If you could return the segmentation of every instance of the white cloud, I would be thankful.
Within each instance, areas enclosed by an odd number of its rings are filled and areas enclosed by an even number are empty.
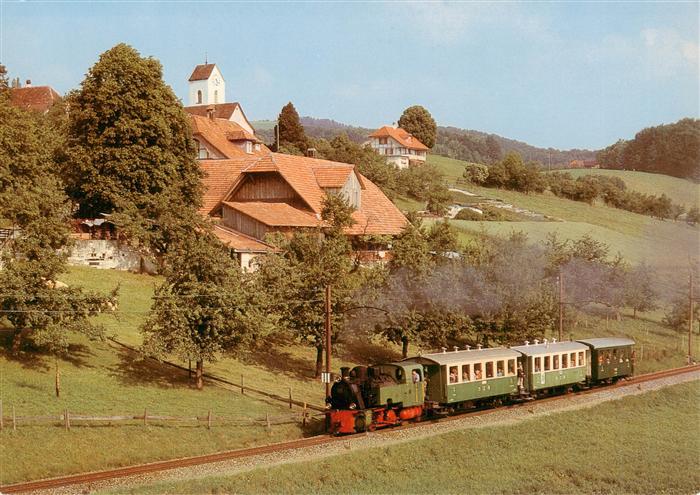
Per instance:
[[[666,79],[689,73],[697,73],[699,62],[699,49],[697,41],[685,39],[676,31],[672,29],[648,28],[640,31],[637,35],[631,36],[610,35],[606,37],[588,49],[587,56],[588,61],[596,65],[613,63],[630,69],[638,73],[645,73],[649,77],[657,79]]]

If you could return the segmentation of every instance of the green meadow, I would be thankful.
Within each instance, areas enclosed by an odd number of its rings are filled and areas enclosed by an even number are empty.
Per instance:
[[[252,494],[302,493],[309,494],[355,493],[360,494],[413,493],[453,494],[549,493],[554,494],[616,493],[637,494],[662,493],[696,493],[700,484],[700,472],[696,469],[700,453],[700,383],[696,381],[661,390],[605,403],[583,410],[559,413],[521,421],[513,425],[477,428],[443,434],[426,439],[356,451],[341,455],[258,469],[230,476],[221,476],[177,482],[164,482],[109,492],[147,494],[174,493],[229,493]]]

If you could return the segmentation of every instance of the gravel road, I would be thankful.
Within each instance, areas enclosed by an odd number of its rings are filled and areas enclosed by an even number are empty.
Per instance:
[[[566,400],[527,403],[519,407],[508,409],[500,409],[486,415],[460,418],[455,420],[437,423],[426,423],[414,428],[402,430],[388,430],[354,436],[328,445],[302,448],[291,451],[260,455],[250,458],[233,460],[136,476],[86,485],[80,485],[36,493],[64,494],[87,493],[117,488],[128,492],[129,487],[161,481],[187,480],[215,476],[231,475],[258,468],[266,468],[282,464],[313,460],[359,450],[385,446],[421,439],[438,434],[467,429],[511,424],[561,412],[593,407],[601,403],[641,394],[673,385],[700,379],[700,372],[667,377],[639,384],[632,384],[612,389],[602,389],[593,393],[571,397]]]

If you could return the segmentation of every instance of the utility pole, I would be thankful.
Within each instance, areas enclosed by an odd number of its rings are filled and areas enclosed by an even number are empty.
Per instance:
[[[331,372],[331,286],[327,285],[325,289],[325,343],[326,363],[325,370],[329,377]],[[326,397],[330,397],[331,382],[326,382]]]
[[[689,277],[689,313],[688,336],[688,365],[692,364],[692,346],[691,342],[693,325],[694,310],[693,306],[694,302],[693,297],[693,275],[692,268]]]
[[[558,286],[559,284],[559,340],[561,343],[563,336],[563,304],[564,306],[563,299],[563,283],[562,270],[559,266]]]

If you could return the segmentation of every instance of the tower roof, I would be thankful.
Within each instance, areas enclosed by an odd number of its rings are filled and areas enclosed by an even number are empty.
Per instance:
[[[216,65],[217,64],[203,64],[201,65],[197,65],[193,71],[192,75],[190,76],[189,81],[207,80],[211,75],[212,72]]]

